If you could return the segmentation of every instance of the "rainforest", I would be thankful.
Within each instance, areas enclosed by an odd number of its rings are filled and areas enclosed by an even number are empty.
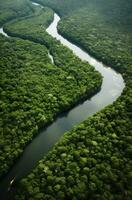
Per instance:
[[[132,124],[131,122],[132,106],[132,0],[80,0],[36,0],[32,1],[28,0],[1,0],[0,3],[0,199],[4,200],[8,199],[23,200],[61,200],[65,199],[74,200],[107,200],[132,200]]]

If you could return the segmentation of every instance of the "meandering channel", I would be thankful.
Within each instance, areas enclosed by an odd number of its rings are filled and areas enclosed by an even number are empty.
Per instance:
[[[0,187],[2,190],[0,197],[6,200],[9,195],[11,200],[11,195],[8,191],[10,188],[10,186],[14,179],[19,179],[23,177],[29,173],[35,166],[40,159],[44,156],[66,131],[70,130],[73,126],[81,122],[101,109],[115,101],[121,94],[123,89],[125,86],[122,76],[109,67],[107,67],[102,63],[97,60],[81,49],[64,38],[58,33],[57,28],[58,23],[60,18],[55,12],[54,19],[50,26],[45,30],[51,35],[73,51],[79,58],[88,62],[95,67],[95,69],[101,73],[103,77],[103,81],[102,86],[100,91],[90,99],[87,100],[81,104],[78,105],[69,111],[59,115],[57,119],[50,125],[46,128],[40,131],[39,133],[33,140],[25,149],[23,154],[14,166],[1,183]],[[1,27],[0,32],[6,36],[8,36]],[[42,6],[38,4],[32,3],[36,6]],[[51,62],[52,60],[54,58],[51,58]]]

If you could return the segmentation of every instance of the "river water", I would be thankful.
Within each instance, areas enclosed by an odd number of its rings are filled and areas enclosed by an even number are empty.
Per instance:
[[[0,33],[7,37],[10,37],[4,32],[3,28],[4,27],[0,28]]]
[[[51,56],[50,52],[48,52],[48,55],[50,59],[52,64],[54,64],[54,59],[52,55]]]
[[[18,180],[25,176],[36,166],[38,162],[43,156],[47,154],[47,153],[65,132],[71,129],[75,125],[76,125],[103,108],[113,102],[121,95],[122,91],[125,86],[123,79],[121,75],[97,60],[81,49],[64,38],[58,33],[57,28],[58,23],[60,18],[55,12],[54,19],[50,26],[45,30],[51,35],[73,51],[79,58],[90,63],[95,69],[101,73],[103,77],[103,81],[101,89],[98,93],[91,98],[76,106],[72,109],[58,116],[56,120],[50,125],[39,132],[39,133],[25,149],[23,154],[18,160],[14,166],[1,182],[0,185],[1,190],[0,193],[0,199],[12,199],[11,194],[12,190],[8,191],[12,182],[14,179]],[[39,4],[32,3],[36,6],[39,6]],[[7,34],[3,32],[2,28],[2,33],[6,36]]]

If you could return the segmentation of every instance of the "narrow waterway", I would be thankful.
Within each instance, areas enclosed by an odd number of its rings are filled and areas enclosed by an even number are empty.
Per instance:
[[[66,131],[70,130],[74,126],[86,119],[87,117],[92,115],[106,106],[110,104],[114,101],[120,96],[125,85],[122,76],[118,73],[111,69],[112,68],[107,67],[84,51],[64,38],[58,33],[57,28],[58,23],[60,18],[55,12],[54,19],[50,26],[47,28],[47,32],[51,35],[69,48],[80,58],[90,63],[97,70],[101,73],[103,77],[103,81],[101,89],[98,93],[91,98],[73,108],[73,109],[58,116],[56,120],[50,125],[46,128],[40,131],[38,135],[34,138],[32,142],[25,148],[24,152],[20,158],[4,179],[0,184],[1,189],[0,194],[1,199],[12,199],[11,194],[12,190],[8,191],[13,180],[17,180],[20,179],[26,175],[36,166],[38,162],[52,147]],[[40,5],[34,3],[35,7],[36,6]]]
[[[7,37],[10,37],[4,32],[3,28],[4,27],[0,28],[0,33]]]
[[[54,64],[54,59],[52,55],[51,56],[50,52],[48,52],[48,55],[50,59],[52,64]]]

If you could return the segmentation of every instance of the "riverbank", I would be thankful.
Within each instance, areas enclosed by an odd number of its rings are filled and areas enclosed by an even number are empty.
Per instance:
[[[108,69],[108,71],[109,73],[108,74],[110,74],[110,70]],[[114,76],[115,76],[115,73],[114,72],[111,72],[114,73]],[[97,62],[98,65],[100,64]],[[106,75],[106,72],[105,72],[105,75]],[[108,77],[106,78],[108,80]],[[114,98],[117,98],[114,96]],[[65,123],[65,121],[64,122]],[[60,36],[59,36],[60,37]],[[91,59],[92,59],[92,58]],[[105,71],[105,70],[104,70]],[[106,70],[107,71],[107,70]],[[105,84],[104,84],[105,85]],[[107,89],[108,89],[108,88]],[[104,106],[104,105],[103,105]]]
[[[100,90],[102,80],[100,74],[93,69],[88,63],[81,62],[71,51],[61,45],[46,33],[44,29],[51,20],[53,12],[47,8],[43,10],[39,8],[35,11],[35,16],[33,19],[25,17],[20,20],[21,26],[17,25],[20,29],[22,25],[29,27],[28,31],[31,32],[30,25],[33,24],[37,29],[32,28],[33,33],[30,35],[25,33],[26,29],[24,29],[23,38],[33,40],[41,44],[36,44],[26,40],[25,41],[17,38],[5,38],[1,36],[1,60],[3,63],[3,69],[1,69],[2,81],[2,87],[4,91],[2,94],[2,114],[3,123],[2,127],[4,133],[1,137],[3,148],[1,155],[2,155],[1,176],[6,173],[23,151],[24,148],[38,132],[38,129],[45,126],[54,119],[57,114],[61,112],[69,109],[82,99],[90,97],[98,91]],[[54,53],[53,54],[55,65],[52,65],[48,55],[49,50],[44,46],[45,42]],[[40,29],[41,34],[39,35],[31,36]],[[22,36],[22,32],[18,28],[19,36]],[[6,73],[6,83],[5,81],[5,77],[2,73]],[[16,21],[11,23],[17,23],[17,19]],[[7,30],[5,26],[3,30]],[[28,22],[28,25],[24,22]]]
[[[130,98],[131,92],[129,87],[130,85],[130,78],[129,74],[130,68],[128,68],[128,71],[123,70],[123,75],[126,82],[126,88],[121,96],[113,105],[109,106],[71,131],[67,133],[47,156],[47,157],[40,161],[39,165],[35,169],[28,177],[21,182],[16,199],[34,197],[35,199],[40,198],[61,198],[65,199],[74,197],[84,199],[87,197],[92,198],[105,196],[104,198],[112,196],[114,198],[122,198],[122,196],[129,199],[131,195],[130,172],[131,168],[130,156],[131,152],[130,143],[131,139],[130,132],[130,104],[131,100]],[[66,121],[64,121],[65,126],[67,126]],[[63,185],[67,185],[64,189]],[[54,129],[54,132],[59,131]],[[51,186],[49,190],[49,185]]]
[[[128,57],[126,63],[126,58],[121,57],[122,69],[120,69],[119,65],[114,67],[122,72],[124,79],[125,77],[126,87],[121,96],[117,101],[103,110],[79,125],[69,132],[65,134],[62,138],[48,154],[48,155],[41,160],[36,168],[26,178],[22,180],[17,193],[16,199],[23,198],[29,198],[33,196],[35,200],[36,198],[46,199],[98,199],[131,199],[132,195],[131,190],[131,142],[132,140],[130,132],[131,126],[131,66],[131,58]],[[59,9],[59,2],[57,5]]]

